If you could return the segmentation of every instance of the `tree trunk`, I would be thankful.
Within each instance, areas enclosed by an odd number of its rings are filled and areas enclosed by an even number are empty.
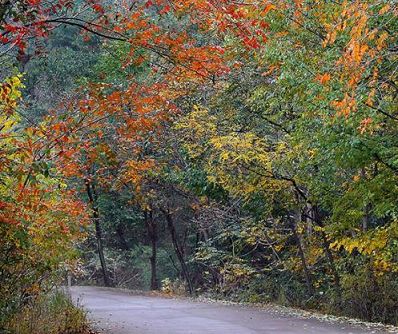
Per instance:
[[[100,224],[99,216],[99,212],[97,204],[97,198],[94,185],[90,183],[88,179],[85,180],[86,189],[92,211],[92,218],[94,221],[96,234],[97,248],[98,253],[101,265],[102,272],[104,285],[107,287],[111,286],[106,265],[103,248],[102,237],[102,230]]]
[[[7,10],[9,9],[10,5],[10,0],[0,0],[0,24],[1,26],[4,22],[5,24]]]
[[[323,247],[327,257],[332,274],[334,279],[334,283],[335,289],[337,295],[338,301],[340,304],[341,298],[341,288],[340,279],[334,260],[333,255],[330,249],[330,244],[325,232],[321,229],[321,235]],[[313,218],[316,225],[322,228],[323,228],[323,221],[319,211],[319,209],[316,205],[312,207],[313,214]]]
[[[162,210],[165,216],[167,222],[167,226],[170,233],[174,249],[180,264],[183,276],[183,277],[186,281],[188,285],[189,293],[192,294],[193,292],[192,282],[191,281],[186,263],[185,264],[184,254],[179,243],[178,239],[173,220],[171,215],[168,211]]]
[[[362,221],[362,229],[365,233],[368,229],[368,225],[369,227],[371,216],[370,218],[371,211],[371,207],[370,203],[366,203],[365,207],[364,208],[364,213]],[[361,175],[363,179],[366,179],[366,172],[365,168],[362,168],[361,171]]]
[[[312,279],[307,263],[300,236],[298,234],[296,226],[296,222],[293,220],[291,223],[291,229],[296,242],[298,247],[299,256],[302,264],[306,282],[308,294],[311,296],[315,295],[314,294],[314,289]]]
[[[121,249],[127,251],[130,249],[130,248],[124,236],[124,231],[122,226],[121,225],[117,225],[119,226],[116,226],[115,230],[118,236],[120,243]]]
[[[367,231],[370,223],[370,218],[371,206],[368,202],[365,206],[364,211],[364,216],[362,222],[362,229],[365,233]]]
[[[159,285],[157,277],[157,243],[158,239],[157,226],[153,219],[152,211],[144,211],[144,218],[147,229],[149,239],[150,239],[152,249],[152,253],[150,258],[151,272],[151,290],[157,290],[159,289]]]
[[[330,249],[330,244],[325,234],[322,230],[321,235],[324,249],[331,269],[334,280],[334,284],[336,293],[337,295],[339,305],[341,301],[341,295],[342,295],[341,291],[340,278],[339,276],[334,262],[333,255]]]

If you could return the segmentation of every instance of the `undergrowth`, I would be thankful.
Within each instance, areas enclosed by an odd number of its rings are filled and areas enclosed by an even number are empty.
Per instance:
[[[0,333],[15,334],[85,334],[92,333],[89,329],[86,314],[84,310],[74,305],[68,296],[64,292],[57,291],[46,295],[41,295],[34,298],[6,321],[4,329],[0,329]]]

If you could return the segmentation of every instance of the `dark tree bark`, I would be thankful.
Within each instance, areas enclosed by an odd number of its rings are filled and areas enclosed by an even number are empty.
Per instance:
[[[144,218],[148,234],[149,239],[151,244],[152,252],[150,259],[151,269],[151,290],[159,290],[159,284],[157,276],[157,248],[158,236],[157,225],[153,218],[153,214],[152,211],[144,211]]]
[[[104,285],[107,287],[111,286],[111,283],[109,277],[105,259],[104,255],[102,239],[102,230],[100,225],[100,221],[99,210],[97,204],[97,196],[95,191],[95,187],[87,178],[85,181],[87,196],[88,194],[89,201],[92,211],[92,218],[94,221],[96,234],[97,248],[98,253],[101,265],[102,272]]]
[[[179,242],[174,223],[172,216],[168,211],[164,210],[162,210],[163,213],[166,219],[167,225],[172,241],[173,246],[179,262],[181,267],[183,277],[186,281],[188,286],[189,293],[192,294],[193,292],[193,288],[189,273],[184,257],[184,253]]]
[[[364,213],[362,221],[362,229],[365,233],[367,231],[370,224],[371,214],[371,207],[370,203],[366,203],[366,204],[364,208]],[[361,170],[361,174],[362,178],[366,180],[367,176],[366,177],[366,172],[365,168],[362,168]]]
[[[6,18],[6,14],[11,4],[10,5],[10,0],[0,0],[0,24],[6,23],[5,22]]]
[[[314,290],[311,273],[308,267],[301,239],[297,231],[296,222],[297,221],[292,220],[290,226],[291,229],[293,233],[294,238],[296,242],[298,249],[300,260],[302,264],[303,269],[306,283],[307,287],[307,291],[310,296],[314,296]]]
[[[339,304],[341,300],[341,290],[340,277],[336,268],[334,260],[333,255],[330,249],[330,243],[327,237],[325,232],[321,229],[321,235],[323,247],[331,269],[334,281],[335,290],[337,295],[338,300]],[[315,224],[322,228],[324,227],[324,224],[322,216],[319,211],[319,210],[318,206],[312,206],[312,217]]]
[[[321,235],[323,245],[333,276],[335,289],[339,304],[341,301],[341,289],[340,278],[336,268],[334,260],[333,255],[330,249],[330,245],[329,241],[326,236],[326,235],[322,230]]]
[[[115,230],[118,236],[120,243],[121,249],[127,251],[130,249],[130,248],[125,238],[124,234],[124,230],[122,226],[121,225],[117,225]]]

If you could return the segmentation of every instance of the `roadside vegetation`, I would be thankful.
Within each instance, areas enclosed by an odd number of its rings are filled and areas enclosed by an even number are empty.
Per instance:
[[[52,334],[88,334],[93,333],[89,328],[89,323],[84,310],[74,305],[68,296],[62,292],[57,291],[47,294],[33,297],[6,321],[2,333],[19,334],[41,334],[45,333]]]
[[[363,1],[257,0],[141,0],[132,2],[92,0],[84,1],[0,0],[0,327],[19,333],[83,333],[87,328],[84,314],[53,289],[71,273],[76,284],[93,284],[194,295],[205,295],[256,303],[272,302],[373,321],[398,325],[398,162],[397,158],[398,86],[398,4],[392,0]]]

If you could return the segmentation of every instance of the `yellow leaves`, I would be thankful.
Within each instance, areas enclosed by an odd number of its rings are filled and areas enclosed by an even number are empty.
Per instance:
[[[380,51],[387,46],[386,41],[388,39],[389,35],[387,32],[383,31],[378,38],[376,42],[376,46],[378,51]]]
[[[190,157],[196,158],[202,155],[206,150],[206,146],[202,144],[202,140],[205,141],[210,138],[215,134],[217,127],[216,125],[217,121],[216,117],[210,115],[209,111],[205,109],[198,106],[194,106],[193,110],[190,114],[186,116],[181,118],[175,126],[175,128],[182,136],[183,142],[183,146],[187,151]]]
[[[239,134],[234,133],[223,136],[216,136],[210,139],[209,143],[215,150],[219,151],[218,157],[220,161],[238,163],[249,164],[253,162],[263,166],[263,168],[270,168],[270,161],[267,153],[265,150],[266,145],[264,141],[251,132]]]
[[[393,221],[389,226],[378,228],[377,229],[364,232],[354,237],[346,237],[340,238],[330,244],[330,248],[337,251],[342,248],[350,254],[356,251],[371,258],[375,268],[382,272],[398,269],[397,265],[391,257],[390,247],[392,242],[398,237],[398,223]]]
[[[264,192],[272,193],[286,186],[285,181],[277,180],[273,177],[272,168],[272,161],[281,155],[285,154],[286,148],[284,144],[274,143],[270,146],[265,139],[261,138],[253,132],[239,132],[230,127],[225,119],[218,119],[216,115],[213,115],[207,110],[196,105],[191,113],[179,120],[175,127],[179,131],[181,143],[191,158],[196,159],[200,158],[207,173],[207,177],[209,181],[220,185],[234,196],[238,196],[248,199],[252,194]],[[223,116],[234,117],[234,110],[226,110]]]
[[[226,284],[241,284],[247,281],[255,275],[256,273],[255,269],[252,268],[242,263],[225,263],[223,267],[220,270],[220,274],[223,275],[223,279]]]
[[[18,100],[21,98],[21,90],[24,86],[21,81],[22,75],[17,75],[6,79],[0,86],[0,112],[10,113],[16,108]]]
[[[50,262],[56,266],[70,255],[69,250],[73,242],[82,236],[81,227],[86,220],[85,208],[72,192],[68,191],[59,174],[51,166],[44,155],[38,158],[37,149],[44,149],[39,142],[46,131],[45,123],[41,124],[34,128],[28,128],[21,126],[16,127],[20,120],[19,115],[15,111],[18,106],[23,86],[20,74],[6,80],[0,87],[0,139],[1,143],[0,168],[2,182],[0,186],[0,203],[1,215],[0,232],[8,234],[6,240],[18,254],[24,267],[23,271],[30,270],[35,271],[36,267]],[[51,149],[48,149],[48,155],[51,155]],[[20,235],[25,235],[24,239],[20,239]]]
[[[246,198],[251,194],[259,191],[274,190],[276,185],[271,178],[272,172],[272,160],[270,155],[267,151],[267,145],[263,140],[253,133],[248,132],[246,133],[232,133],[222,136],[215,136],[209,140],[209,162],[207,166],[209,177],[212,181],[218,183],[233,194],[242,196]]]
[[[12,128],[16,123],[17,122],[13,119],[8,117],[4,117],[4,115],[1,115],[0,118],[0,122],[2,130],[2,132],[6,132]]]
[[[379,273],[379,277],[381,273],[388,272],[394,270],[394,267],[391,262],[386,261],[382,259],[375,259],[377,260],[373,261],[373,265],[376,271],[376,273]]]
[[[325,47],[334,43],[337,37],[337,30],[333,30],[333,31],[328,32],[324,41],[323,42],[323,47]]]
[[[390,4],[386,4],[386,5],[382,7],[379,11],[379,15],[381,15],[385,14],[389,11],[391,7]]]
[[[362,60],[364,56],[369,49],[369,47],[367,44],[353,43],[353,44],[350,49],[353,62],[360,63]]]
[[[137,194],[137,198],[142,203],[140,203],[144,208],[146,204],[141,192],[145,179],[149,173],[154,173],[157,169],[157,165],[154,159],[150,159],[145,160],[139,161],[141,160],[130,159],[125,162],[118,184],[130,184],[134,187]],[[145,195],[149,198],[150,194],[149,193]]]

